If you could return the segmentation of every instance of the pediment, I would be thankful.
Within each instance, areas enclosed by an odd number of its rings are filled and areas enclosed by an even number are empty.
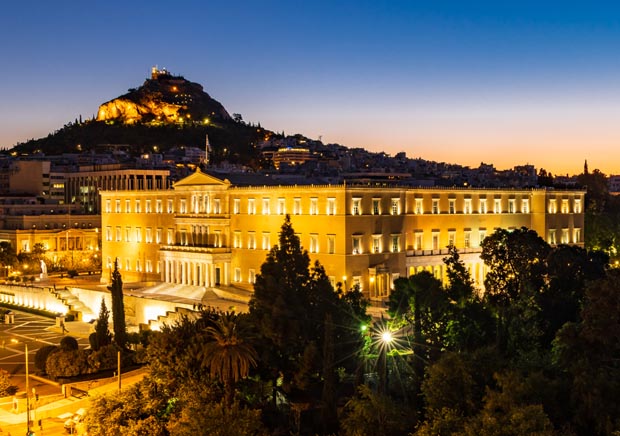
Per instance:
[[[206,186],[227,186],[231,183],[227,180],[223,180],[202,172],[199,168],[194,173],[174,183],[173,188],[185,187]]]

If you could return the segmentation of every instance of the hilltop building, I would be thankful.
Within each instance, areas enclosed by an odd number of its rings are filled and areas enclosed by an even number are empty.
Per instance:
[[[268,252],[278,241],[278,234],[286,214],[290,215],[293,226],[312,259],[320,261],[334,285],[340,281],[347,289],[358,285],[366,296],[375,301],[386,300],[396,278],[427,269],[440,279],[445,280],[444,258],[449,244],[456,246],[478,286],[482,286],[486,269],[479,257],[481,241],[497,228],[514,229],[524,226],[534,230],[551,244],[583,244],[584,213],[583,209],[585,190],[437,188],[399,186],[383,183],[316,185],[237,185],[198,171],[175,183],[172,189],[130,189],[101,192],[102,210],[102,259],[104,268],[110,268],[117,257],[125,282],[162,282],[178,285],[208,288],[231,285],[251,289]]]

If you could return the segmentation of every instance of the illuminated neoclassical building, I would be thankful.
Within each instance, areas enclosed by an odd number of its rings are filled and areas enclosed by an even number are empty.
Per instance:
[[[270,248],[278,242],[278,233],[286,214],[290,214],[293,227],[313,259],[321,262],[333,283],[341,282],[348,288],[358,284],[368,297],[379,300],[388,296],[394,279],[426,269],[445,280],[444,258],[450,243],[457,247],[477,284],[481,285],[485,272],[479,256],[480,242],[497,228],[514,229],[524,226],[534,230],[551,244],[583,244],[584,212],[584,190],[561,191],[544,189],[416,188],[403,186],[342,184],[334,185],[239,186],[198,171],[173,185],[171,190],[102,191],[102,255],[105,266],[111,267],[117,257],[125,282],[161,282],[206,288],[232,285],[250,289]]]

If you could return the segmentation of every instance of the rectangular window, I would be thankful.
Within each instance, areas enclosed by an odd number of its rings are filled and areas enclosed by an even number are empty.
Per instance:
[[[485,199],[480,199],[479,204],[479,213],[482,214],[486,214],[487,212],[487,200]]]
[[[248,232],[248,249],[256,249],[256,240],[255,233],[253,232]]]
[[[464,248],[468,249],[471,248],[471,231],[469,230],[465,230],[464,233]]]
[[[557,203],[556,199],[550,199],[549,202],[548,209],[548,213],[553,214],[557,213]]]
[[[172,229],[168,229],[167,232],[167,244],[169,245],[173,245],[174,243],[174,230]]]
[[[179,212],[181,214],[186,214],[187,212],[187,200],[185,199],[180,199]]]
[[[432,199],[432,214],[439,214],[439,199]]]
[[[516,214],[516,200],[514,199],[509,199],[508,202],[508,213],[514,214],[515,212]]]
[[[555,245],[556,243],[556,230],[554,229],[550,229],[549,232],[548,243],[551,245]]]
[[[112,230],[111,226],[107,226],[106,229],[106,240],[108,241],[112,241]]]
[[[455,246],[456,244],[456,231],[452,230],[449,230],[448,233],[448,245],[451,246]]]
[[[145,202],[145,213],[152,213],[152,203],[150,199],[147,199]]]
[[[569,229],[567,228],[563,228],[562,230],[561,239],[561,243],[563,244],[567,244],[570,242],[569,239]]]
[[[240,283],[242,279],[241,276],[241,269],[239,268],[235,268],[234,273],[234,281],[238,283],[239,281]]]
[[[141,243],[142,241],[142,231],[140,227],[136,227],[135,230],[135,238],[136,242]]]
[[[213,241],[214,247],[218,247],[218,248],[222,246],[222,238],[221,231],[219,230],[215,230],[213,233]]]
[[[503,212],[502,211],[501,199],[494,199],[494,212],[495,214],[499,214]]]
[[[327,235],[327,250],[328,254],[335,254],[335,239],[336,239],[335,235]]]
[[[436,251],[440,249],[440,235],[438,231],[433,231],[432,234],[432,248],[435,252]]]
[[[310,215],[317,215],[318,213],[318,198],[314,197],[313,197],[311,198],[310,199],[310,209],[309,211]]]
[[[249,269],[248,278],[248,282],[254,284],[256,280],[255,279],[256,276],[255,271],[254,269]]]
[[[455,214],[456,212],[456,200],[454,199],[449,199],[449,214]]]
[[[233,248],[241,248],[241,232],[239,231],[234,231],[233,236]]]
[[[161,244],[162,242],[162,237],[163,229],[161,228],[157,228],[156,231],[156,242],[157,244]]]
[[[136,271],[141,272],[141,263],[139,259],[137,260],[136,261]]]
[[[156,202],[156,213],[163,213],[163,208],[162,201],[161,199],[157,199]]]
[[[283,198],[278,198],[277,203],[277,213],[278,215],[282,215],[286,214],[285,199]]]
[[[300,215],[302,214],[301,199],[302,198],[296,197],[295,197],[293,201],[293,214],[296,215]]]
[[[216,214],[220,214],[222,213],[221,206],[221,199],[217,198],[213,200],[213,213]]]
[[[174,204],[173,199],[168,199],[167,202],[167,213],[174,213]]]
[[[580,243],[581,241],[581,229],[579,228],[574,228],[573,231],[573,243]]]
[[[529,213],[529,199],[522,199],[521,204],[521,212],[525,214]]]
[[[121,213],[121,203],[120,199],[116,199],[115,202],[115,212],[117,213]]]
[[[472,212],[472,199],[470,198],[465,198],[464,201],[464,214],[471,214]]]
[[[582,213],[582,204],[581,199],[574,199],[573,212],[576,213]]]
[[[484,240],[486,237],[486,229],[479,229],[479,246],[482,246],[482,244]]]
[[[416,198],[415,200],[415,204],[414,213],[417,214],[423,214],[423,199],[421,198]]]
[[[400,252],[400,235],[391,235],[391,251],[392,253],[396,253]]]
[[[361,254],[362,252],[361,236],[353,236],[352,243],[352,254]]]
[[[233,213],[236,214],[240,214],[240,200],[239,198],[235,198],[233,201]]]
[[[400,215],[401,212],[400,207],[400,199],[398,198],[392,198],[391,201],[391,214],[394,215]]]
[[[112,212],[111,207],[111,199],[106,199],[105,206],[105,211],[106,213],[110,213]]]
[[[140,199],[136,199],[135,202],[135,213],[141,213],[141,201]]]
[[[375,197],[372,201],[372,211],[373,215],[380,215],[381,213],[380,203],[380,199],[376,198]]]
[[[417,250],[423,250],[423,233],[424,232],[418,231],[414,233],[414,249]]]
[[[151,273],[152,271],[152,264],[151,260],[146,260],[146,271],[147,273]]]
[[[130,259],[126,259],[126,265],[125,269],[128,271],[132,270],[131,269],[131,266]]]
[[[249,198],[248,201],[248,213],[249,215],[253,215],[256,214],[256,210],[255,199],[253,198]]]
[[[269,215],[270,213],[270,199],[268,198],[263,198],[262,201],[262,214],[265,215]]]
[[[334,198],[328,198],[327,201],[327,207],[326,214],[329,215],[335,215],[336,213],[336,199]]]
[[[121,242],[122,240],[121,228],[122,227],[118,226],[116,228],[116,240],[117,242]]]
[[[262,237],[262,249],[264,250],[268,250],[271,248],[270,241],[270,234],[267,232],[263,232]]]
[[[381,244],[381,235],[373,235],[372,238],[372,252],[375,253],[381,253],[382,249]]]
[[[145,240],[146,243],[151,243],[153,242],[152,237],[152,229],[151,227],[147,227],[146,229]]]
[[[131,211],[131,201],[128,199],[126,199],[125,202],[125,213],[130,213]]]
[[[127,242],[131,242],[131,227],[126,227],[125,230],[125,241]]]
[[[561,213],[566,214],[570,212],[569,207],[569,200],[567,199],[562,199],[561,206]]]
[[[319,251],[319,247],[318,234],[310,234],[310,247],[309,249],[310,253],[318,253]]]
[[[353,198],[352,201],[352,207],[351,211],[352,215],[361,215],[361,198]]]

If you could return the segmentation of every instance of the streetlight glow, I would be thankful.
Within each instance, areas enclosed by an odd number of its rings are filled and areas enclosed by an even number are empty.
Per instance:
[[[392,333],[390,331],[386,331],[381,334],[381,338],[383,342],[387,344],[391,342],[393,339]]]

